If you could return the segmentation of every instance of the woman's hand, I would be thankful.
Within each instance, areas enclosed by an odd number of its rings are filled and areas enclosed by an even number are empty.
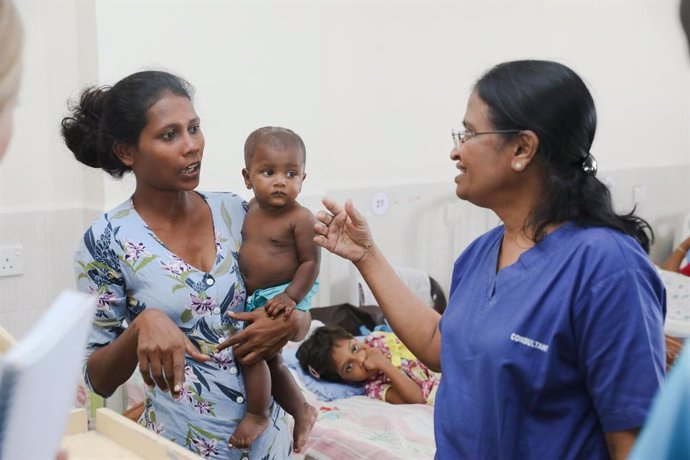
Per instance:
[[[261,360],[269,359],[276,355],[288,341],[293,339],[300,328],[299,325],[305,312],[296,311],[285,320],[274,320],[267,315],[262,307],[251,312],[232,312],[228,313],[230,317],[236,320],[244,321],[248,323],[243,330],[232,336],[222,343],[218,345],[217,350],[233,347],[234,357],[242,364],[253,364]]]
[[[141,374],[145,383],[150,386],[157,386],[164,391],[170,391],[173,397],[177,398],[181,391],[184,380],[185,352],[192,358],[198,361],[206,361],[210,358],[198,350],[180,329],[163,311],[152,308],[148,308],[136,317],[131,326],[135,328],[137,339],[137,355]]]
[[[314,242],[329,251],[356,263],[362,260],[366,255],[373,242],[370,230],[364,217],[355,209],[350,200],[345,201],[344,208],[327,197],[321,201],[330,213],[319,211],[316,216],[318,222],[314,226],[315,233]]]

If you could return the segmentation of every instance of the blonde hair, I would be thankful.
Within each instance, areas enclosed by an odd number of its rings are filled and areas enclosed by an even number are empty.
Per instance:
[[[22,27],[15,7],[12,0],[0,0],[0,110],[2,110],[10,99],[15,95],[18,89],[21,69]]]

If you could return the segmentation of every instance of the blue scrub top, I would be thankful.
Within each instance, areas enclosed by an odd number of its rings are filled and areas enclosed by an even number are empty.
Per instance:
[[[435,404],[435,427],[438,459],[588,458],[609,458],[604,433],[641,427],[653,397],[664,376],[664,342],[665,290],[655,268],[635,239],[609,228],[582,228],[567,222],[520,256],[516,262],[496,273],[499,250],[505,229],[501,225],[474,241],[455,262],[448,306],[441,321],[441,363],[443,376]]]

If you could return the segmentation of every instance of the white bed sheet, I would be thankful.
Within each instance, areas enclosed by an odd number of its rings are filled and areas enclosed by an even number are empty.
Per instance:
[[[687,339],[690,335],[690,277],[675,272],[659,269],[659,273],[666,289],[667,297],[667,310],[664,328],[665,335]]]

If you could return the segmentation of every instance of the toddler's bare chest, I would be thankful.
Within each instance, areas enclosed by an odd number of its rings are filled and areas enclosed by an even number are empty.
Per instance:
[[[248,215],[242,230],[243,244],[252,245],[259,245],[267,247],[293,247],[295,244],[294,226],[288,221],[277,219],[270,219],[259,216]]]

